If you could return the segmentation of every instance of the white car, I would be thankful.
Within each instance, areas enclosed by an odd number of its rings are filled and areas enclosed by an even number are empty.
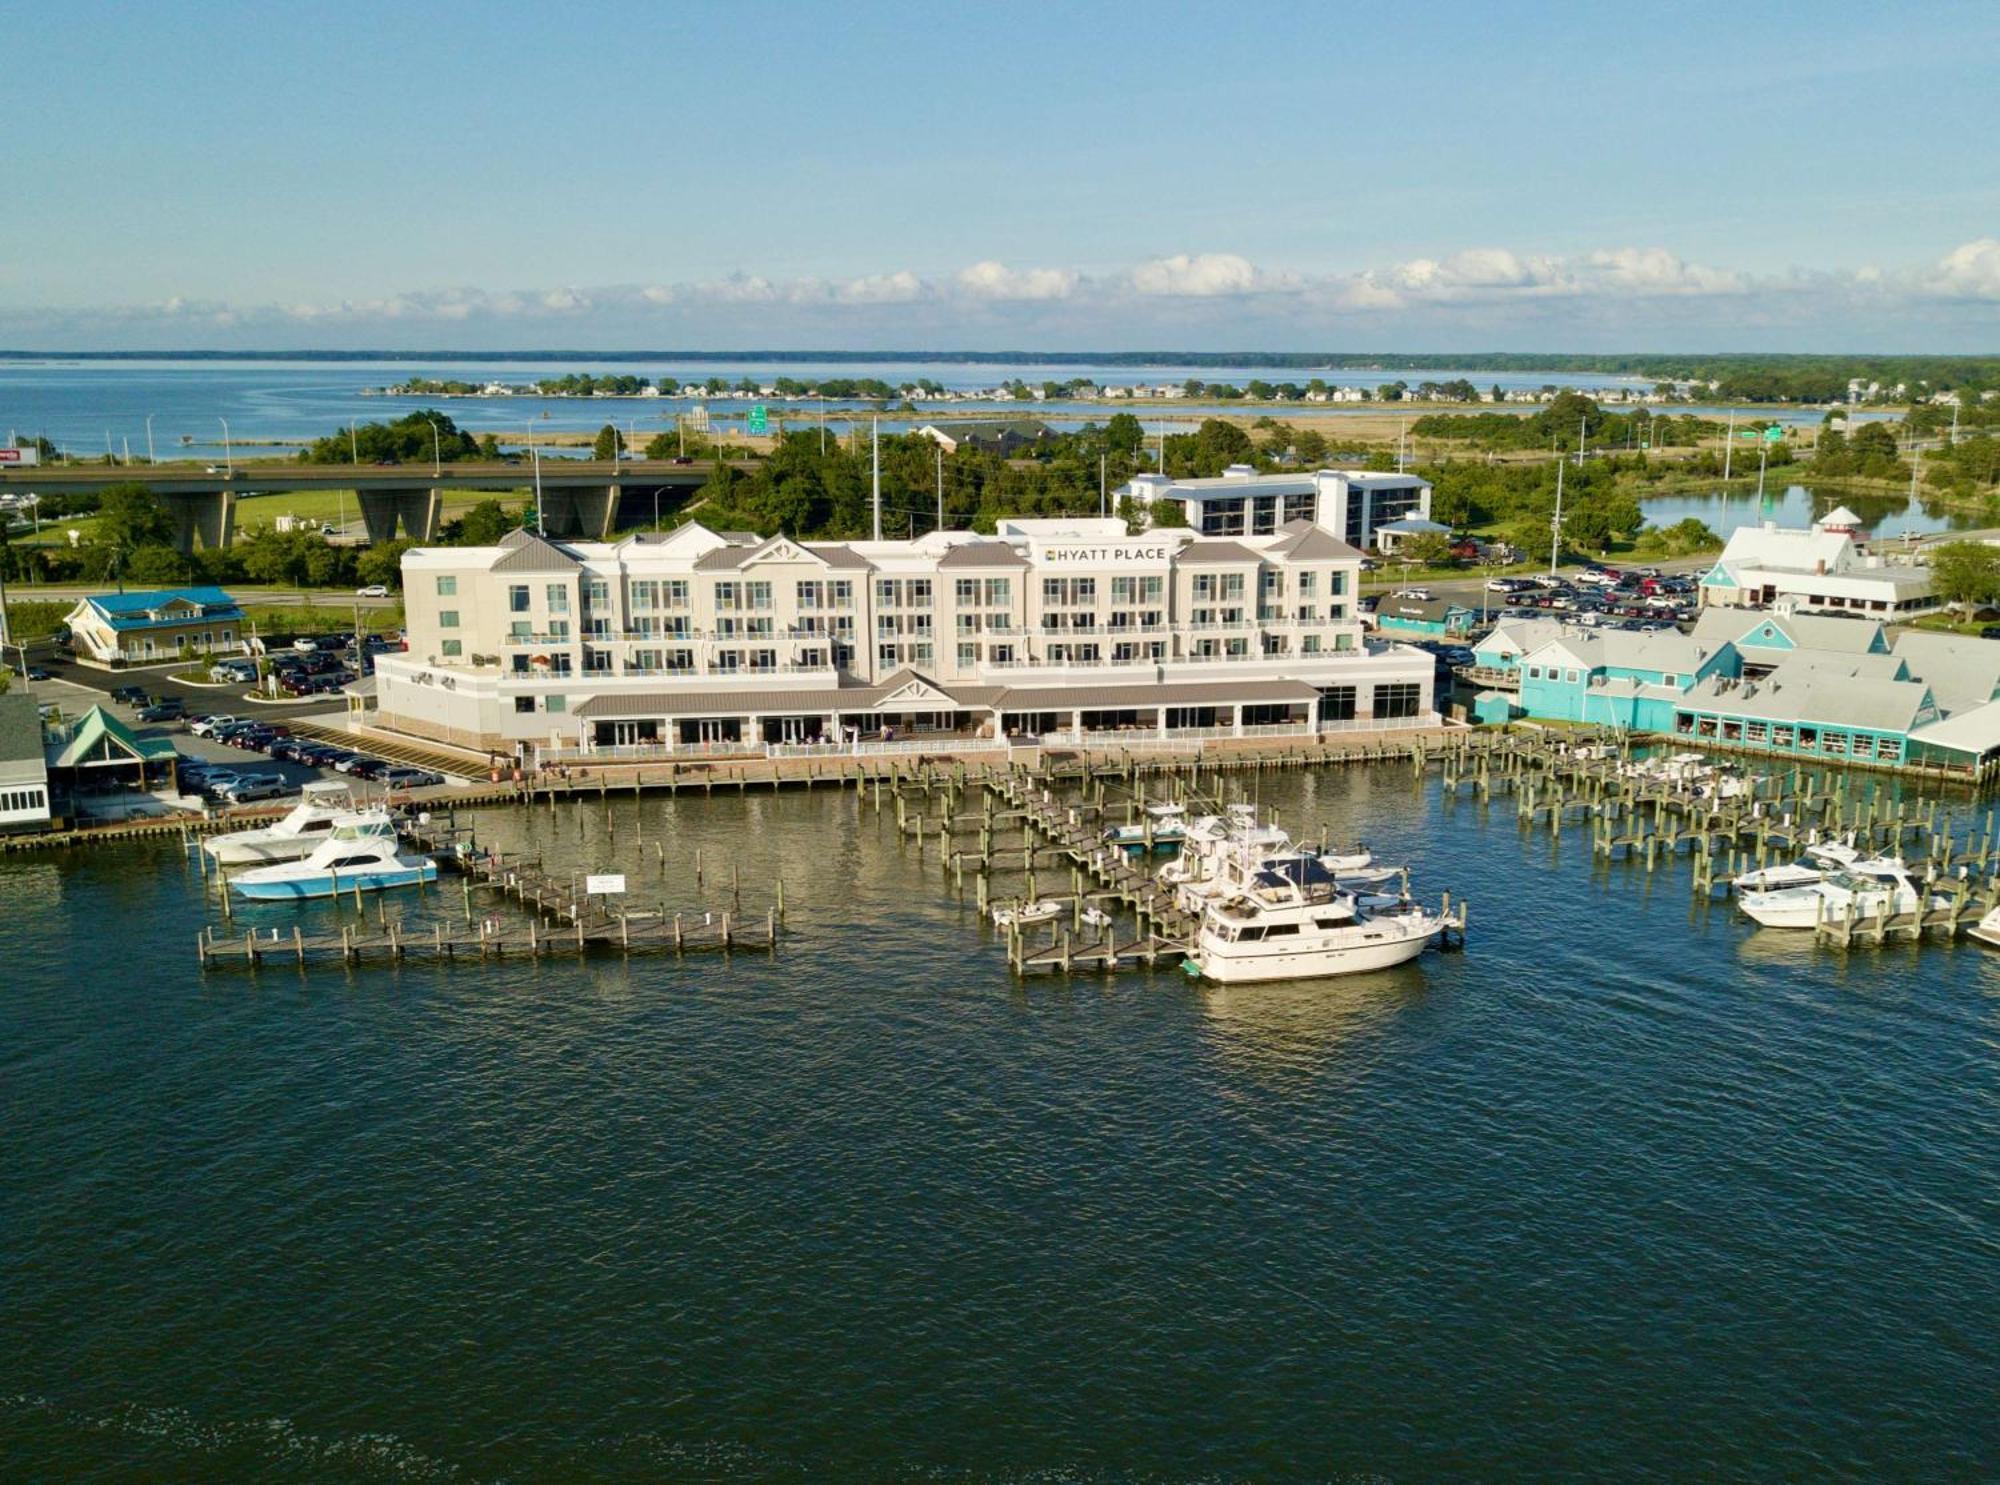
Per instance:
[[[192,723],[189,729],[194,735],[203,736],[210,735],[220,728],[232,725],[240,719],[229,715],[219,715],[205,718]]]
[[[1430,590],[1422,588],[1408,588],[1395,591],[1391,596],[1397,598],[1418,601],[1429,601],[1433,596]]]
[[[383,598],[389,597],[389,590],[385,584],[373,584],[356,589],[356,597]]]

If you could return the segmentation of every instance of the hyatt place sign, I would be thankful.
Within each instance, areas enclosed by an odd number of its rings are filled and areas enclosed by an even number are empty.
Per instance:
[[[1125,566],[1168,565],[1176,549],[1176,543],[1153,541],[1128,541],[1124,542],[1047,544],[1032,549],[1032,557],[1039,566]]]

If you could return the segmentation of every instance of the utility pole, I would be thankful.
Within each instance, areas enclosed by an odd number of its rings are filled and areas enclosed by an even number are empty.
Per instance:
[[[1763,500],[1765,488],[1765,474],[1769,444],[1769,440],[1760,436],[1759,440],[1760,454],[1757,491],[1757,496],[1760,504]]]
[[[1579,469],[1583,467],[1587,437],[1587,415],[1580,415],[1578,463]]]
[[[537,535],[544,535],[543,499],[542,484],[539,465],[539,455],[538,446],[531,441],[530,445],[535,496],[535,527]]]
[[[824,394],[815,391],[815,399],[818,406],[819,428],[819,453],[823,457],[826,451],[826,419]]]
[[[1107,456],[1100,453],[1100,518],[1108,514],[1107,475]]]
[[[152,424],[156,414],[148,414],[145,418],[148,457],[149,465],[157,462],[154,451]]]
[[[1725,437],[1725,466],[1723,478],[1727,483],[1731,475],[1734,433],[1733,429],[1734,411],[1732,407],[1728,412],[1728,422]]]
[[[872,420],[871,447],[872,495],[872,537],[875,542],[882,541],[882,518],[879,449],[879,416]]]
[[[941,444],[936,446],[937,488],[937,529],[942,530],[945,525],[944,496],[944,485],[942,471],[942,460],[943,450]]]
[[[1558,564],[1562,518],[1563,475],[1564,467],[1563,462],[1558,459],[1555,512],[1552,522],[1552,537],[1550,575],[1555,576]]]

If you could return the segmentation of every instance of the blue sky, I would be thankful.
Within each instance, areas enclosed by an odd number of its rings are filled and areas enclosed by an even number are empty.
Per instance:
[[[643,4],[123,4],[0,3],[8,44],[0,233],[0,345],[50,347],[1456,349],[1731,348],[1992,350],[2000,347],[2000,9],[1989,5],[1268,4],[978,7]]]

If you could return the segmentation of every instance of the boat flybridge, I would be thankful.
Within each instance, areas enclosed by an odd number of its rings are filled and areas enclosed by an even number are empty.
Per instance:
[[[1835,871],[1859,870],[1865,873],[1900,871],[1906,869],[1901,857],[1869,857],[1848,837],[1813,844],[1806,847],[1801,860],[1752,870],[1740,874],[1731,881],[1731,890],[1739,895],[1751,892],[1766,892],[1814,885]]]
[[[1183,843],[1187,830],[1186,807],[1179,803],[1166,802],[1147,805],[1142,821],[1106,828],[1103,839],[1130,852],[1160,851],[1177,848]]]
[[[1812,929],[1822,922],[1913,914],[1948,905],[1948,898],[1922,891],[1901,862],[1890,859],[1857,862],[1828,872],[1821,880],[1803,885],[1740,893],[1737,904],[1751,919],[1766,927]]]
[[[1359,897],[1314,858],[1304,854],[1255,872],[1246,886],[1206,905],[1190,962],[1202,976],[1222,984],[1325,977],[1383,969],[1412,960],[1453,921],[1406,898]]]
[[[1371,853],[1361,846],[1333,853],[1321,853],[1294,844],[1287,833],[1275,825],[1258,822],[1254,805],[1231,805],[1225,815],[1200,817],[1189,825],[1181,854],[1158,871],[1159,880],[1173,890],[1177,906],[1198,917],[1211,903],[1248,890],[1259,872],[1307,870],[1332,877],[1346,888],[1378,887],[1406,874],[1404,868],[1377,865]]]
[[[337,780],[319,780],[304,784],[300,800],[285,816],[268,826],[218,835],[203,842],[203,849],[222,866],[250,865],[296,859],[309,853],[327,837],[336,819],[358,810],[349,782]]]
[[[402,854],[393,820],[383,811],[373,810],[343,814],[305,858],[252,868],[230,879],[229,886],[242,896],[256,900],[280,900],[330,897],[352,891],[375,891],[433,881],[439,870],[429,856]]]

